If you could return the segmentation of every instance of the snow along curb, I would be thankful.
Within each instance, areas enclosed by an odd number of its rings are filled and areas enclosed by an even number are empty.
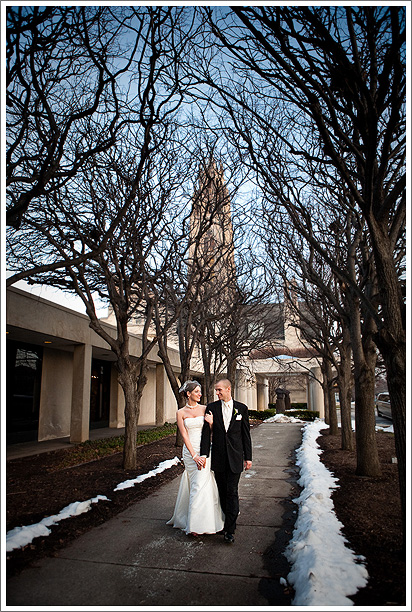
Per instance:
[[[292,566],[287,581],[294,587],[295,593],[292,606],[343,606],[354,605],[348,596],[356,593],[358,589],[367,585],[368,573],[363,563],[364,557],[357,555],[345,545],[346,540],[341,532],[342,525],[335,515],[331,494],[332,489],[337,488],[337,481],[319,459],[321,451],[316,441],[321,429],[329,427],[321,419],[305,424],[301,447],[296,451],[297,457],[296,465],[300,467],[300,476],[298,483],[303,489],[299,497],[293,500],[299,507],[298,515],[293,534],[284,554]]]
[[[9,552],[15,549],[23,547],[32,542],[33,539],[40,536],[47,536],[52,532],[48,527],[72,516],[77,516],[90,510],[92,504],[102,500],[110,501],[106,496],[98,495],[96,497],[82,502],[73,502],[60,511],[57,515],[46,517],[36,524],[25,526],[17,527],[9,531],[6,535],[6,551]],[[131,487],[175,465],[179,464],[181,460],[177,456],[173,459],[167,460],[160,463],[157,467],[146,474],[140,475],[136,479],[124,481],[123,483],[118,484],[114,491]]]

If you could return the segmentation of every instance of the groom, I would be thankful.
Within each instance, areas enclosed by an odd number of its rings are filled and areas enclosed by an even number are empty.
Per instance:
[[[214,472],[219,493],[221,506],[225,515],[224,534],[225,542],[233,543],[239,509],[238,485],[243,468],[250,469],[252,465],[252,446],[248,413],[248,409],[246,405],[232,399],[231,392],[231,382],[227,379],[216,382],[215,389],[219,401],[207,404],[206,413],[213,414],[211,464],[211,468]],[[209,423],[205,422],[202,433],[200,455],[209,456],[211,431]]]

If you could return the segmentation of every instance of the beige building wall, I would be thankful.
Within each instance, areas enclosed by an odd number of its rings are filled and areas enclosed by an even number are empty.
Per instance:
[[[156,425],[156,367],[149,367],[147,374],[147,383],[143,391],[140,406],[140,412],[138,424],[141,425]]]
[[[72,388],[73,355],[68,352],[44,348],[43,353],[42,374],[39,417],[39,423],[38,440],[41,441],[70,436],[70,431]]]
[[[43,347],[42,379],[40,401],[38,439],[45,440],[69,436],[72,441],[81,441],[89,438],[91,361],[92,357],[109,360],[113,357],[107,344],[90,328],[88,317],[22,291],[11,288],[7,290],[7,331],[11,340],[37,344]],[[155,346],[149,356],[148,381],[142,396],[140,411],[139,426],[160,425],[166,422],[176,422],[177,403]],[[248,405],[251,410],[264,409],[267,399],[267,377],[276,374],[277,365],[271,360],[252,363],[258,381],[251,382],[249,373],[238,371],[234,398]],[[117,381],[117,371],[112,361],[110,388],[110,403],[109,426],[113,428],[124,428],[124,393]],[[319,383],[312,378],[307,391],[309,405],[323,414],[323,400]],[[141,339],[131,334],[130,341],[131,354],[138,356],[141,351]],[[173,368],[179,369],[178,351],[172,348],[170,353]],[[192,377],[196,377],[196,371],[201,372],[201,362],[193,365]],[[106,322],[105,327],[108,333],[115,336],[116,330]],[[301,398],[291,394],[291,401],[304,401],[307,397]],[[301,391],[300,396],[306,393]]]
[[[256,383],[254,382],[249,382],[247,389],[247,405],[249,410],[257,410],[257,394]]]
[[[111,372],[110,395],[110,403],[109,426],[111,428],[123,428],[125,425],[125,402],[123,390],[118,381],[118,375],[117,370],[114,364],[112,364]]]
[[[156,424],[160,425],[166,422],[172,423],[176,422],[177,402],[165,370],[162,364],[156,364]]]
[[[319,411],[319,418],[325,418],[324,402],[324,398],[323,389],[320,381],[322,381],[322,373],[320,367],[312,367],[311,370],[312,377],[309,378],[308,391],[308,410]]]
[[[234,395],[234,399],[238,401],[247,405],[248,399],[248,385],[245,373],[241,370],[237,370],[236,375],[236,381]]]
[[[268,407],[269,400],[268,383],[268,379],[263,377],[257,377],[256,385],[257,393],[257,410],[262,411],[266,410]]]
[[[110,348],[90,327],[88,317],[82,314],[15,288],[8,288],[7,293],[7,336],[10,340],[38,345],[43,348],[42,376],[39,413],[38,439],[42,441],[69,436],[71,441],[77,442],[89,439],[91,363],[93,358],[110,360]],[[177,403],[155,346],[149,357],[148,381],[142,395],[139,425],[160,425],[167,421],[175,423]],[[125,426],[123,390],[118,382],[116,366],[112,363],[110,378],[110,401],[109,424],[110,428],[121,428]],[[130,341],[131,354],[138,356],[141,351],[141,339],[131,334]],[[179,368],[178,351],[170,348],[170,356],[173,367]],[[115,336],[116,330],[106,322],[105,327],[108,333]],[[162,384],[158,390],[158,378]]]

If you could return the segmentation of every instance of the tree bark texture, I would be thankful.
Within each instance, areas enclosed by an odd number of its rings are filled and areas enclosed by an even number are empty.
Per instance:
[[[322,359],[322,368],[324,376],[325,386],[325,394],[327,397],[327,401],[329,412],[329,431],[330,435],[338,435],[338,425],[336,405],[334,385],[334,378],[330,361],[327,359]]]
[[[135,469],[137,464],[137,428],[140,411],[140,403],[143,391],[147,381],[147,365],[144,363],[140,363],[138,369],[126,359],[121,365],[121,371],[119,375],[119,382],[123,389],[125,400],[125,437],[123,453],[123,468],[127,470]]]
[[[340,362],[338,366],[338,381],[340,402],[341,422],[341,446],[342,450],[353,451],[354,449],[352,430],[351,402],[352,398],[352,383],[351,360],[351,356],[350,333],[346,326],[343,330],[344,339],[340,351]]]
[[[384,360],[387,374],[388,389],[390,396],[395,438],[395,445],[398,464],[399,481],[404,524],[406,525],[406,335],[405,331],[406,319],[406,305],[400,290],[390,244],[387,235],[378,222],[373,218],[369,218],[368,222],[371,228],[371,234],[373,239],[376,270],[380,292],[384,326],[379,329],[377,336],[377,344]]]
[[[356,475],[374,477],[381,475],[381,470],[377,448],[375,425],[375,410],[374,403],[375,381],[376,351],[369,334],[367,339],[361,333],[360,303],[357,297],[353,295],[351,302],[351,336],[354,365],[355,395],[355,429],[357,464]]]

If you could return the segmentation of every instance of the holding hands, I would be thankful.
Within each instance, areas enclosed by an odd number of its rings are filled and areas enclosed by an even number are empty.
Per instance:
[[[197,465],[199,471],[200,470],[206,465],[206,457],[201,457],[197,454],[193,456],[193,459]]]
[[[200,470],[206,466],[206,457],[195,454],[193,457],[193,459],[197,465],[198,469],[199,470]],[[205,411],[204,418],[205,422],[209,423],[210,428],[212,428],[213,422],[213,414],[209,412],[207,414]]]
[[[212,429],[213,421],[213,414],[211,412],[207,412],[204,417],[205,421],[209,423],[209,424]]]

